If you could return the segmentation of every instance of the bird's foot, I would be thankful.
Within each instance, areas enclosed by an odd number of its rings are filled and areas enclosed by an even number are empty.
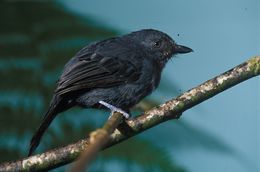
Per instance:
[[[108,103],[101,100],[100,102],[99,100],[99,103],[108,108],[111,110],[111,114],[109,118],[110,118],[114,111],[115,112],[119,112],[120,113],[127,119],[131,116],[126,112],[121,109],[114,106]]]

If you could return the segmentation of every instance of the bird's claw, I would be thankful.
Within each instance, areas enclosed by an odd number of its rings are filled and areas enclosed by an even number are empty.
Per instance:
[[[108,103],[101,100],[100,102],[99,100],[99,103],[108,108],[111,110],[111,114],[109,118],[110,118],[114,111],[115,112],[119,112],[120,113],[127,119],[131,116],[126,112],[121,109],[114,106]]]

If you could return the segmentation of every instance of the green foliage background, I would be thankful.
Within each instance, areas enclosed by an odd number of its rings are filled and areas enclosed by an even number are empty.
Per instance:
[[[118,35],[119,33],[116,29],[107,27],[92,18],[82,17],[72,13],[55,1],[0,1],[0,19],[1,23],[0,32],[0,142],[0,162],[6,161],[15,160],[26,156],[30,138],[40,123],[41,119],[48,107],[56,81],[65,63],[80,49],[89,43],[95,41]],[[110,149],[103,152],[98,158],[92,166],[92,171],[109,171],[114,167],[128,171],[173,171],[177,172],[184,171],[184,167],[179,167],[175,162],[172,156],[170,156],[163,142],[159,143],[152,137],[147,136],[142,135],[131,139]],[[66,112],[56,118],[45,135],[38,150],[40,152],[51,148],[58,147],[85,137],[88,132],[102,125],[107,117],[103,112],[92,110],[85,110],[74,108]],[[172,146],[177,148],[184,148],[205,145],[209,148],[225,152],[232,152],[229,147],[203,132],[197,130],[188,124],[183,122],[175,122],[175,130],[168,137],[168,131],[163,131],[159,134],[166,133],[167,137],[175,138]],[[148,104],[158,104],[153,100],[149,99]],[[161,87],[161,91],[168,86],[165,82]],[[63,167],[54,171],[64,171]]]

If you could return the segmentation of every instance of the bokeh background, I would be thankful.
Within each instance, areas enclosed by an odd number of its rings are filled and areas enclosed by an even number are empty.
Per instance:
[[[161,84],[155,93],[146,98],[145,105],[152,106],[163,102],[225,71],[255,55],[260,54],[260,1],[256,0],[199,0],[195,1],[179,0],[142,0],[122,1],[118,0],[104,1],[99,0],[93,1],[76,0],[56,1],[30,1],[0,0],[0,7],[0,139],[0,162],[9,161],[24,157],[27,153],[30,138],[37,127],[48,106],[56,82],[64,64],[79,50],[88,43],[146,28],[158,29],[167,33],[179,43],[190,47],[195,51],[189,54],[176,56],[167,66],[163,73]],[[259,78],[253,78],[228,90],[185,112],[179,121],[169,121],[145,132],[114,147],[101,153],[91,166],[91,171],[158,171],[217,172],[221,171],[234,172],[260,171],[259,127],[260,119],[260,93],[259,89],[260,83]],[[44,136],[37,152],[65,145],[83,138],[92,130],[102,125],[107,118],[108,113],[89,109],[73,108],[57,117]],[[65,166],[52,171],[63,171],[69,166]]]

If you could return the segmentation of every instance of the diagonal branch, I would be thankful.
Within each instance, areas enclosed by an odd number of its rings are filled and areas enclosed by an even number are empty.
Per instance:
[[[206,100],[227,89],[244,81],[260,74],[260,56],[256,56],[228,71],[184,93],[178,97],[150,110],[145,112],[145,113],[130,120],[126,121],[129,131],[125,133],[117,130],[113,133],[109,142],[104,148],[107,148],[129,138],[165,121],[172,119],[178,119],[184,111]],[[76,143],[68,145],[64,147],[59,148],[40,154],[36,155],[20,160],[12,162],[8,162],[0,164],[0,171],[21,171],[46,170],[55,168],[62,165],[67,164],[75,160],[79,155],[82,151],[87,149],[90,142],[88,138],[87,139],[81,140]]]
[[[96,157],[97,153],[106,145],[110,138],[110,136],[122,121],[123,119],[123,115],[120,113],[116,112],[112,112],[112,114],[111,115],[102,128],[96,130],[90,133],[90,138],[89,136],[90,144],[88,145],[88,149],[84,150],[81,154],[79,158],[74,164],[71,169],[70,172],[83,172],[85,168],[87,168],[92,160]]]

